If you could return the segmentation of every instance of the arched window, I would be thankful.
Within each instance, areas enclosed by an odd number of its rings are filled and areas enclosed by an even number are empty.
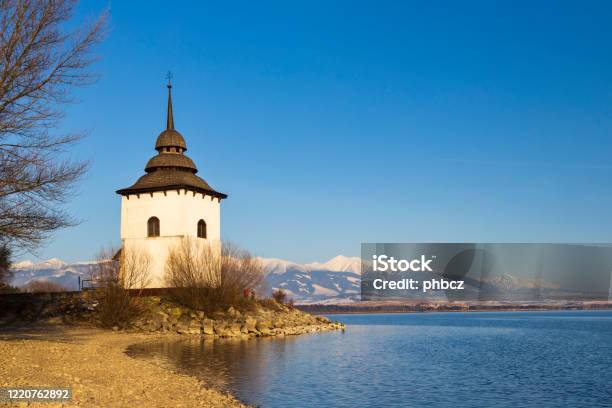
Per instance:
[[[147,236],[150,237],[156,237],[160,236],[160,222],[158,218],[156,217],[152,217],[148,219],[147,228]]]
[[[197,236],[200,238],[207,238],[207,234],[206,225],[205,221],[201,219],[201,220],[198,221],[197,226]]]

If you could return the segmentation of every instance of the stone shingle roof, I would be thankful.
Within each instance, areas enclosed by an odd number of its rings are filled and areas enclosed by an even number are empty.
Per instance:
[[[182,135],[177,131],[173,129],[167,129],[160,133],[157,139],[155,148],[159,151],[166,147],[178,147],[184,150],[187,150],[185,141]]]
[[[204,180],[193,173],[185,171],[166,169],[159,169],[155,171],[144,175],[137,180],[135,184],[130,187],[116,191],[122,195],[137,194],[160,191],[166,191],[184,189],[201,193],[222,199],[227,198],[227,195],[216,191]]]
[[[158,168],[163,167],[174,167],[181,168],[185,169],[194,173],[197,172],[197,168],[191,159],[187,156],[182,154],[174,153],[160,153],[149,160],[145,168],[145,172],[150,172],[154,171]]]

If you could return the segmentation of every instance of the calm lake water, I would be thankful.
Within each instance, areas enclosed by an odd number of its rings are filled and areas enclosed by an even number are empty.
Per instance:
[[[247,403],[264,407],[352,407],[356,406],[415,407],[487,407],[574,406],[579,407],[612,406],[612,311],[564,311],[558,312],[457,313],[344,315],[329,316],[346,324],[346,331],[287,337],[282,339],[266,338],[246,340],[172,340],[144,346],[136,345],[128,348],[128,354],[138,358],[154,359],[158,364],[199,377],[208,385],[228,391]]]

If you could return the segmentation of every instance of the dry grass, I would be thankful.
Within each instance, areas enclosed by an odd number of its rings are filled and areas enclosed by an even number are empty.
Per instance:
[[[274,311],[281,311],[283,310],[283,306],[272,298],[266,298],[258,300],[259,305],[265,309],[268,309]]]

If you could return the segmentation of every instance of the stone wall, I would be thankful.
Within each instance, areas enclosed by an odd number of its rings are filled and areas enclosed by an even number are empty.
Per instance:
[[[89,292],[76,292],[38,293],[26,293],[6,294],[0,295],[0,324],[7,324],[15,322],[27,322],[56,317],[70,318],[75,317],[86,318],[90,317],[95,309],[96,304],[95,300],[91,297]]]

